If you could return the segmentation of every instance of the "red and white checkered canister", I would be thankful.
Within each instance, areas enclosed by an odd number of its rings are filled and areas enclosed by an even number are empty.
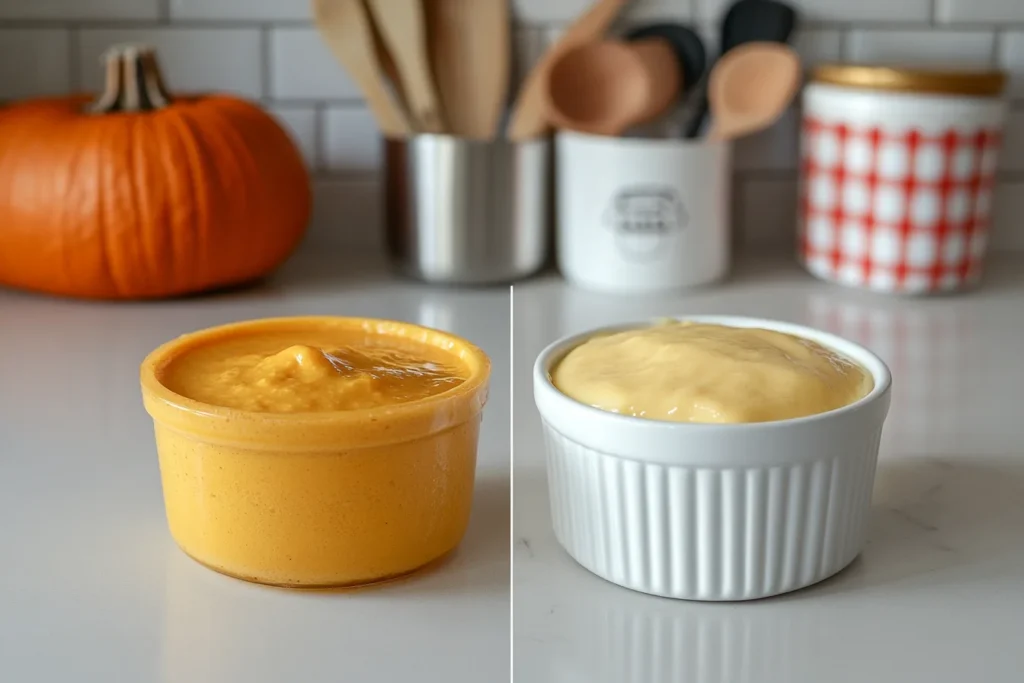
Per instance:
[[[884,292],[922,294],[954,291],[974,285],[980,277],[988,240],[994,182],[1006,105],[1000,96],[1005,78],[1000,72],[982,74],[921,72],[880,67],[820,66],[805,90],[803,103],[799,254],[808,271],[823,279]]]

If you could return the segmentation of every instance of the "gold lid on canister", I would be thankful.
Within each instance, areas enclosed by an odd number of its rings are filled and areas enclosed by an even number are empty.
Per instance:
[[[823,64],[813,70],[811,76],[812,82],[841,86],[897,92],[977,96],[999,96],[1003,91],[1007,78],[1006,73],[998,70],[967,71],[963,70],[940,70],[879,65],[845,64]]]

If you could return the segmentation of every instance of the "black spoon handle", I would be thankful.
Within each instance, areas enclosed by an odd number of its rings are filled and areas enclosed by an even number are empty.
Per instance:
[[[692,95],[694,102],[690,109],[691,113],[687,121],[684,122],[685,129],[683,134],[686,139],[693,139],[698,137],[708,118],[709,113],[708,85],[709,75],[706,73],[698,82]]]

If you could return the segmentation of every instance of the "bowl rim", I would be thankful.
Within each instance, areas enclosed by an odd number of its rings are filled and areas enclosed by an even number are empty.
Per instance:
[[[195,330],[166,341],[148,354],[140,365],[140,381],[147,410],[154,420],[176,426],[183,431],[192,431],[196,423],[217,424],[216,431],[236,432],[253,422],[294,433],[308,429],[315,433],[328,431],[335,434],[358,425],[411,421],[421,426],[408,438],[413,439],[450,428],[480,412],[486,400],[492,362],[484,351],[467,340],[452,333],[408,322],[377,318],[325,316],[288,316],[248,319]],[[315,411],[280,413],[253,411],[215,405],[184,396],[170,389],[161,381],[160,373],[170,363],[193,348],[239,332],[281,331],[324,326],[345,330],[358,330],[383,337],[399,337],[439,349],[459,359],[469,373],[463,382],[441,393],[411,401],[355,410]]]
[[[824,330],[786,321],[738,315],[716,314],[662,316],[645,321],[613,324],[566,336],[549,344],[539,354],[534,364],[533,375],[535,391],[540,392],[558,408],[572,411],[577,416],[619,426],[624,429],[695,434],[736,433],[768,429],[811,425],[856,412],[887,394],[892,384],[891,371],[880,357],[862,345]],[[551,369],[574,348],[595,336],[649,327],[665,320],[719,324],[732,327],[755,327],[786,333],[816,342],[852,360],[871,373],[875,385],[870,392],[854,402],[828,411],[799,417],[768,421],[740,423],[707,423],[677,422],[645,418],[610,412],[581,402],[565,394],[554,385],[550,373]]]

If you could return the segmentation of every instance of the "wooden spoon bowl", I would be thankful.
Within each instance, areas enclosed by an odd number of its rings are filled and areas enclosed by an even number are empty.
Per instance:
[[[653,38],[627,42],[615,40],[594,41],[569,49],[553,62],[548,73],[546,93],[547,118],[558,127],[600,135],[617,136],[630,127],[656,118],[670,107],[682,86],[682,74],[673,46],[662,38]]]
[[[737,138],[769,127],[779,118],[792,101],[800,85],[802,72],[800,59],[792,49],[780,43],[768,42],[753,42],[744,44],[729,51],[717,62],[711,73],[708,93],[713,119],[712,129],[709,135],[712,139],[720,140]]]

